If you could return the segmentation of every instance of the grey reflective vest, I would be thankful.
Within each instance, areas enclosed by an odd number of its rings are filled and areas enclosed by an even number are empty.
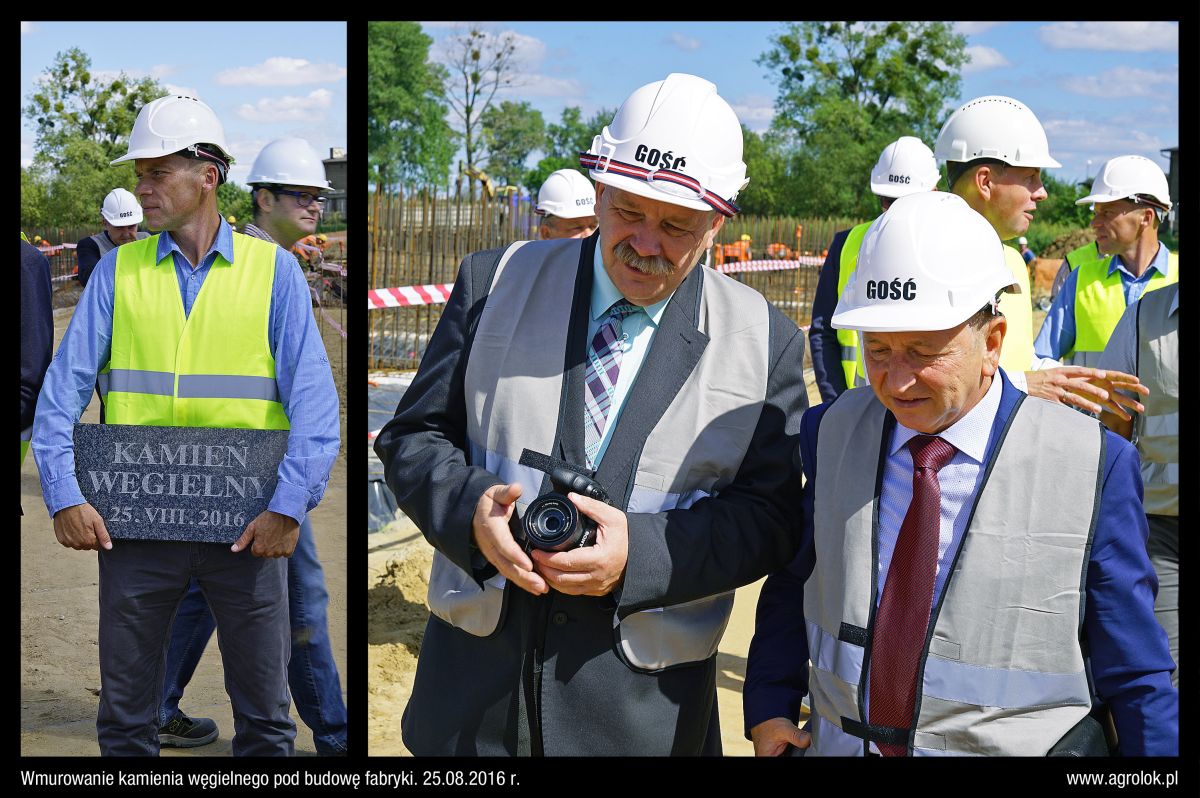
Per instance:
[[[1043,755],[1091,709],[1091,699],[1080,642],[1083,619],[1083,588],[1104,463],[1103,431],[1098,422],[1059,405],[1023,397],[990,456],[969,524],[939,599],[935,602],[919,668],[914,722],[904,735],[911,755]],[[868,740],[881,740],[875,728],[866,726],[869,666],[877,602],[878,499],[889,429],[885,410],[869,389],[844,392],[822,417],[817,444],[814,522],[816,565],[803,590],[809,651],[812,755],[865,755]]]
[[[89,237],[97,244],[99,248],[100,257],[102,257],[109,251],[116,248],[118,246],[111,241],[106,234],[105,230]],[[149,237],[150,233],[140,231],[136,233],[136,240],[142,240]]]
[[[118,247],[107,236],[105,230],[89,237],[97,244],[101,258],[109,251]]]
[[[1146,293],[1139,301],[1137,308],[1137,373],[1143,384],[1150,386],[1151,394],[1141,399],[1146,411],[1136,417],[1135,440],[1141,459],[1141,470],[1145,493],[1144,506],[1147,514],[1178,516],[1179,472],[1178,439],[1179,432],[1178,395],[1179,362],[1178,333],[1179,319],[1177,306],[1171,311],[1172,303],[1177,301],[1179,287],[1177,283],[1160,290]]]
[[[544,474],[518,463],[523,448],[553,452],[560,408],[567,337],[581,243],[576,239],[513,243],[499,263],[472,344],[464,377],[470,462],[523,487],[518,514],[540,493]],[[704,273],[698,327],[711,338],[702,357],[644,444],[623,510],[630,513],[655,513],[689,506],[700,498],[717,494],[735,478],[756,426],[767,391],[769,306],[758,292],[711,270]],[[733,591],[677,605],[649,609],[613,619],[615,643],[626,662],[636,669],[652,671],[713,656],[729,618],[734,598]],[[502,614],[505,579],[497,574],[482,586],[440,553],[435,553],[428,597],[433,614],[473,635],[488,636],[498,628]]]

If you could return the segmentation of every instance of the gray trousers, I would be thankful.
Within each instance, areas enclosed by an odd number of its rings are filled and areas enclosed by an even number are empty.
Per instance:
[[[1177,516],[1148,515],[1149,524],[1148,553],[1159,580],[1159,588],[1154,607],[1155,616],[1167,634],[1170,653],[1177,667],[1171,676],[1174,687],[1179,688],[1179,654],[1178,649],[1179,635],[1178,612],[1179,562],[1179,520]]]
[[[101,687],[97,724],[98,745],[103,756],[158,756],[158,711],[164,687],[165,661],[171,626],[178,606],[195,576],[215,617],[227,691],[231,700],[235,724],[232,748],[234,755],[287,756],[294,754],[295,723],[290,719],[287,670],[291,647],[287,590],[287,560],[254,557],[248,550],[235,554],[225,544],[116,540],[111,551],[99,550],[99,647]]]

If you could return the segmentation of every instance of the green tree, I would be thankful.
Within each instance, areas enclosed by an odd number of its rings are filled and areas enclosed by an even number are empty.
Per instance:
[[[496,106],[491,107],[481,116],[482,144],[486,159],[486,171],[493,179],[514,186],[522,183],[525,172],[525,161],[533,151],[542,147],[545,136],[545,123],[541,113],[526,102],[505,101]]]
[[[372,181],[378,185],[391,186],[403,181],[437,184],[446,182],[455,149],[455,135],[445,119],[447,109],[444,99],[445,69],[427,60],[432,41],[415,22],[369,22],[368,27],[368,83],[367,94],[368,162]]]
[[[23,229],[34,227],[49,227],[52,223],[48,211],[48,192],[46,184],[32,166],[29,168],[21,167],[20,224]]]
[[[1089,227],[1093,215],[1088,207],[1075,205],[1076,201],[1090,193],[1089,183],[1075,183],[1065,180],[1060,180],[1043,171],[1042,179],[1048,195],[1046,199],[1038,203],[1035,218],[1035,224],[1042,223],[1061,225],[1070,225],[1080,228]]]
[[[615,109],[601,108],[587,120],[583,120],[581,108],[574,106],[563,108],[559,123],[550,123],[546,130],[545,155],[534,168],[527,172],[524,183],[532,190],[536,191],[550,174],[561,169],[572,168],[582,171],[579,162],[579,153],[590,148],[593,140],[612,119],[616,113]]]
[[[24,114],[35,126],[38,157],[55,170],[63,169],[69,154],[68,150],[73,143],[84,140],[95,143],[104,157],[111,160],[124,154],[126,142],[140,108],[152,100],[168,93],[154,79],[147,77],[135,80],[122,73],[113,79],[98,78],[91,74],[91,58],[78,47],[56,54],[53,64],[35,81],[36,88],[24,109]]]
[[[218,187],[217,194],[219,211],[222,217],[226,218],[231,215],[235,217],[239,227],[253,219],[253,211],[252,196],[250,191],[230,182],[226,182]]]
[[[796,197],[797,207],[784,209],[791,213],[869,217],[878,213],[878,203],[869,191],[869,172],[882,149],[901,135],[914,135],[931,144],[949,111],[949,103],[961,90],[960,68],[966,60],[965,39],[944,22],[791,22],[771,43],[771,47],[757,62],[774,73],[779,89],[772,129],[796,148],[790,167],[792,179],[804,187]]]

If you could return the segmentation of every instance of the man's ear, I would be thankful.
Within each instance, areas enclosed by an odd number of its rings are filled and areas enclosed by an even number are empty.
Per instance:
[[[993,183],[994,173],[991,165],[984,165],[975,169],[974,173],[971,175],[971,179],[980,197],[986,200],[990,199]]]
[[[1002,315],[998,315],[990,319],[985,330],[983,376],[994,376],[998,369],[1003,342],[1007,329],[1007,319]]]

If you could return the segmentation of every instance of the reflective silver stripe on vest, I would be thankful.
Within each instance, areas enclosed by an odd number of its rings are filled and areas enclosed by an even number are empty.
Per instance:
[[[684,494],[674,493],[668,493],[636,484],[634,485],[626,511],[634,513],[653,513],[662,511],[666,509],[684,509],[689,507],[697,501],[710,495],[706,490],[695,490]]]
[[[1091,700],[1083,672],[1057,674],[1053,673],[1024,671],[1016,669],[990,668],[947,660],[931,654],[926,661],[923,686],[924,695],[962,703],[1001,708],[1011,708],[1055,704],[1077,705],[1090,707]]]
[[[841,357],[841,361],[845,362],[854,361],[857,359],[857,349],[854,347],[844,346],[840,347]]]
[[[178,398],[205,398],[256,399],[280,402],[277,384],[275,378],[242,375],[179,375]]]
[[[838,640],[836,636],[830,634],[813,622],[805,620],[811,665],[831,673],[851,685],[857,685],[861,674],[864,656],[864,647]]]
[[[813,713],[805,728],[812,736],[812,743],[806,755],[811,756],[864,756],[863,740],[846,733],[836,724],[818,714]]]
[[[112,369],[108,374],[108,389],[105,391],[105,380],[100,380],[102,392],[114,391],[155,395],[173,396],[175,375],[171,372],[166,372],[124,369]]]
[[[1076,351],[1068,357],[1063,358],[1064,365],[1075,365],[1096,368],[1101,356],[1102,352],[1098,351]]]
[[[1179,432],[1179,415],[1178,411],[1167,414],[1145,417],[1142,435],[1147,436],[1177,436]]]

